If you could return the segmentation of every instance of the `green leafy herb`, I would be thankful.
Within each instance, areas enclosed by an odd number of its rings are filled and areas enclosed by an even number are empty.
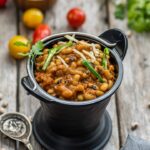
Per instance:
[[[20,42],[22,41],[18,41],[14,43],[14,45],[19,46],[23,46],[27,47],[29,43],[28,42],[26,43]]]
[[[114,14],[116,18],[120,19],[124,19],[125,15],[126,17],[126,11],[127,13],[128,21],[128,25],[129,27],[137,32],[149,32],[150,30],[150,0],[128,0],[127,4],[125,1],[126,0],[122,0],[118,3],[120,4],[116,4],[116,9]],[[127,12],[126,10],[127,7]]]
[[[72,41],[69,41],[68,43],[61,45],[58,46],[54,48],[49,49],[49,53],[47,59],[46,59],[44,64],[42,70],[46,70],[48,66],[49,65],[51,60],[53,56],[59,52],[64,48],[69,47],[73,45]]]
[[[43,51],[44,46],[42,42],[40,41],[38,42],[34,45],[32,47],[29,53],[18,53],[19,55],[31,57],[29,58],[34,59],[35,56],[43,54],[42,49]]]
[[[126,5],[122,3],[116,5],[116,9],[114,14],[117,19],[119,19],[123,20],[125,18],[126,12]]]
[[[103,69],[107,69],[107,56],[109,56],[109,50],[110,49],[106,48],[105,47],[103,56],[102,61],[102,66],[105,68]]]
[[[150,0],[130,0],[128,3],[128,26],[132,29],[133,29],[138,32],[150,31]]]
[[[87,67],[92,74],[97,77],[100,82],[104,82],[104,81],[102,77],[100,75],[93,67],[90,63],[89,61],[84,59],[82,62],[83,65]]]

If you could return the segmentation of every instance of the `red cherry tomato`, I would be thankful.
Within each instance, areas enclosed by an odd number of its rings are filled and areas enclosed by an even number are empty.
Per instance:
[[[67,14],[67,19],[70,26],[74,28],[80,27],[85,21],[86,19],[86,15],[84,11],[82,9],[78,8],[74,7],[76,8],[73,8],[70,10],[69,11]]]
[[[38,26],[34,32],[33,37],[33,43],[35,43],[40,40],[46,37],[47,36],[51,35],[52,31],[50,27],[49,26],[45,24],[42,24]]]
[[[0,0],[0,8],[5,6],[7,1],[8,0]]]

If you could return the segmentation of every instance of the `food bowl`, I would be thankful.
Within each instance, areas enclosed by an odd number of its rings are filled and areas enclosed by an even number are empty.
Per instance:
[[[99,97],[92,100],[79,102],[63,100],[52,96],[45,92],[38,84],[35,79],[34,74],[34,61],[29,58],[27,64],[27,68],[28,76],[23,78],[22,79],[22,84],[24,88],[41,102],[41,108],[36,112],[33,123],[33,131],[35,136],[37,140],[42,146],[48,150],[52,149],[61,150],[69,150],[98,149],[102,149],[106,144],[111,136],[112,128],[111,120],[106,110],[106,106],[109,104],[110,98],[115,92],[119,87],[122,81],[123,75],[123,69],[122,60],[124,59],[127,49],[128,44],[127,39],[124,33],[117,29],[111,29],[106,31],[98,37],[93,35],[84,33],[76,32],[70,32],[52,35],[42,40],[45,47],[46,47],[64,39],[64,35],[71,35],[75,34],[77,39],[81,39],[90,41],[96,43],[98,43],[104,47],[109,47],[111,57],[117,69],[118,74],[115,82],[112,88],[103,95]]]

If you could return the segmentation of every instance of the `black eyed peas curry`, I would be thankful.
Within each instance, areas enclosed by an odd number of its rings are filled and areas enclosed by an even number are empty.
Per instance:
[[[104,48],[99,44],[95,43],[91,43],[87,41],[82,40],[78,40],[73,36],[66,35],[65,38],[69,41],[61,41],[55,44],[49,49],[45,48],[40,56],[36,56],[35,67],[35,76],[36,80],[41,87],[48,93],[53,96],[61,99],[77,101],[82,101],[91,100],[97,97],[101,96],[110,89],[113,85],[116,79],[116,73],[114,64],[111,61],[108,48]]]

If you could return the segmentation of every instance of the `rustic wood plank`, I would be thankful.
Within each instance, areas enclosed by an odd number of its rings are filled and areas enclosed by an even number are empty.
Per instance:
[[[25,114],[26,115],[30,118],[34,118],[33,117],[36,111],[40,106],[39,100],[30,95],[27,95],[27,93],[24,88],[23,88],[21,84],[19,90],[19,99],[20,105],[19,110],[20,112]],[[32,35],[33,31],[31,30],[29,30],[23,25],[21,15],[22,17],[22,12],[20,12],[19,26],[19,30],[20,34],[25,36],[26,37],[30,39],[32,39]],[[21,78],[27,75],[26,68],[26,60],[24,60],[20,62],[20,71],[19,69],[20,75],[20,81],[21,83]],[[33,135],[32,135],[30,140],[32,145],[33,145],[33,149],[38,150],[42,150],[42,147],[38,144]],[[19,145],[20,149],[21,150],[26,150],[25,146],[21,144]]]
[[[23,113],[28,116],[28,117],[32,119],[34,115],[34,114],[38,108],[39,106],[39,101],[37,99],[30,95],[27,95],[26,91],[24,90],[22,86],[20,86],[20,97],[19,95],[20,99],[20,108],[19,110],[22,114]],[[24,77],[27,73],[26,72],[26,62],[25,60],[21,62],[20,67],[20,78]],[[40,145],[36,142],[33,135],[31,137],[31,142],[33,146],[34,144],[34,149],[36,150],[40,150],[42,149]],[[22,150],[26,150],[27,149],[23,146],[25,145],[20,145],[20,149]]]
[[[68,31],[72,31],[72,30],[68,25],[66,19],[66,14],[68,10],[72,7],[78,6],[82,8],[86,11],[87,17],[86,23],[79,29],[77,31],[85,32],[90,33],[97,35],[98,35],[102,32],[108,28],[108,26],[105,22],[106,16],[106,9],[104,5],[103,1],[99,0],[97,1],[85,0],[79,1],[81,0],[75,1],[65,0],[60,0],[56,2],[56,4],[46,13],[45,22],[48,24],[53,27],[53,33],[58,33]],[[28,115],[32,115],[33,117],[35,110],[36,110],[39,102],[32,97],[31,96],[27,96],[25,91],[21,86],[20,91],[20,111]],[[111,115],[113,122],[113,126],[114,126],[113,130],[113,134],[111,139],[109,143],[105,148],[105,150],[114,150],[118,149],[119,145],[118,135],[117,124],[117,120],[115,104],[115,98],[113,98],[110,105],[108,109]],[[21,34],[31,37],[32,32],[26,29],[25,29],[23,25],[21,23],[20,28]],[[22,62],[20,68],[20,75],[21,77],[26,75],[25,64],[25,62]],[[38,146],[37,143],[32,140],[32,144],[34,145],[34,149],[39,150],[40,150],[39,144]]]
[[[7,2],[7,7],[3,9],[0,9],[0,86],[0,93],[2,93],[3,97],[1,101],[0,102],[0,108],[2,104],[5,101],[9,103],[8,107],[6,108],[6,112],[9,112],[16,111],[16,92],[17,74],[16,61],[12,58],[9,56],[8,51],[8,47],[7,49],[8,42],[11,37],[16,34],[16,20],[15,16],[16,12],[15,13],[15,8],[12,1],[11,0]],[[5,137],[3,136],[5,135],[0,134],[0,149],[4,148],[6,150],[14,150],[15,148],[15,142]]]
[[[116,102],[115,95],[113,96],[112,97],[109,104],[108,105],[107,109],[109,113],[112,120],[113,131],[112,132],[112,136],[109,142],[104,149],[105,150],[119,150],[119,141],[118,126],[118,121],[116,107]]]
[[[150,104],[149,99],[150,101],[150,87],[149,89],[150,81],[150,77],[149,79],[150,71],[150,52],[149,54],[150,43],[149,45],[150,34],[140,34],[133,32],[133,34],[129,39],[129,47],[127,55],[124,61],[124,77],[123,82],[120,88],[117,93],[117,105],[119,112],[120,131],[121,141],[121,145],[124,143],[128,133],[132,133],[134,135],[140,136],[141,138],[148,139],[150,140],[150,128],[149,124],[150,120],[150,109],[148,108],[148,104]],[[110,26],[112,27],[116,27],[121,29],[125,32],[127,33],[128,29],[126,25],[126,20],[122,21],[117,20],[115,19],[113,14],[115,9],[114,5],[110,2],[109,4],[110,20]],[[132,123],[133,125],[137,122],[138,123],[138,127],[135,131],[131,130]]]

